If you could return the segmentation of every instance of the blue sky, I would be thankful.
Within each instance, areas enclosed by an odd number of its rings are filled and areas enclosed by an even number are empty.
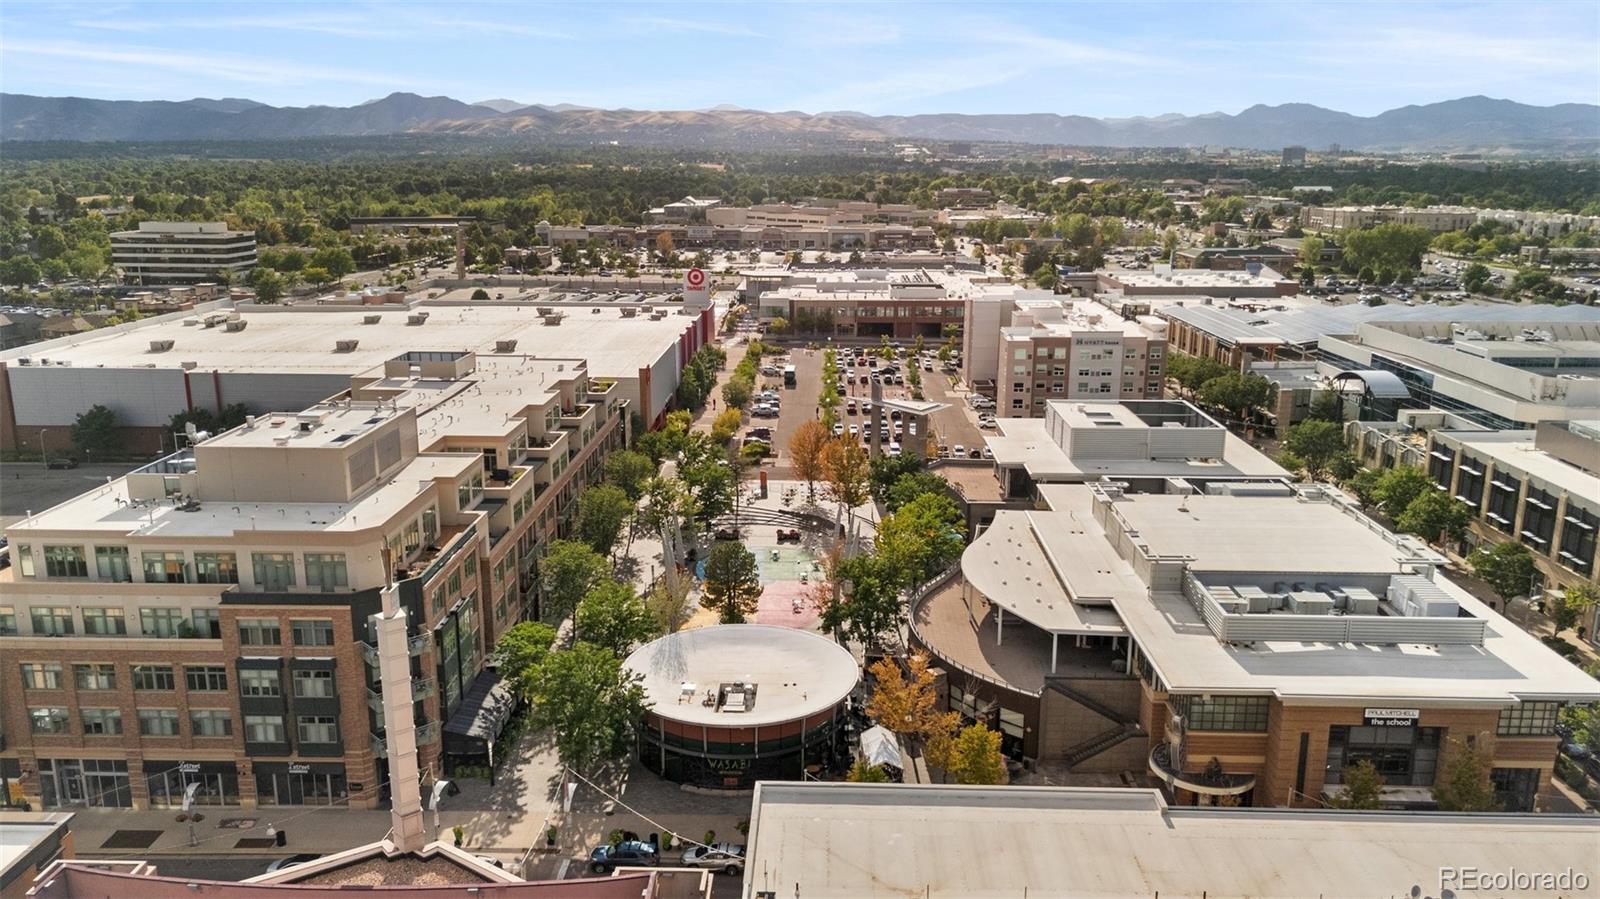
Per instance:
[[[130,99],[238,96],[278,105],[350,105],[398,90],[476,101],[502,96],[524,102],[686,110],[725,104],[772,110],[857,110],[870,113],[1050,112],[1108,117],[1239,110],[1256,103],[1307,102],[1364,115],[1400,106],[1481,94],[1532,103],[1600,102],[1600,1],[1485,3],[1386,2],[1242,3],[909,2],[823,3],[522,2],[405,3],[268,0],[204,3],[78,3],[7,0],[0,4],[0,87],[9,92]]]

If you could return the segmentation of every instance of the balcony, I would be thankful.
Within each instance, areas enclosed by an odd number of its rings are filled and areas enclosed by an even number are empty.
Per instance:
[[[1149,771],[1172,789],[1182,789],[1196,794],[1215,797],[1244,795],[1255,787],[1256,779],[1254,775],[1196,772],[1185,772],[1171,760],[1171,744],[1163,740],[1154,747],[1149,757]]]
[[[408,637],[408,654],[413,657],[419,656],[429,649],[432,644],[431,634],[423,633]],[[358,644],[364,660],[371,666],[375,668],[379,666],[379,651],[373,643],[363,641]]]
[[[395,570],[396,581],[415,579],[427,580],[436,574],[466,546],[476,538],[477,526],[475,522],[469,525],[444,527],[431,543],[424,546],[415,558]]]
[[[421,701],[435,694],[436,690],[436,682],[432,677],[413,678],[411,683],[412,701]],[[382,692],[370,687],[367,690],[367,703],[370,709],[381,715],[384,710],[384,701]]]
[[[416,731],[416,742],[419,746],[439,741],[440,736],[440,726],[438,722],[430,722],[426,724],[417,726]]]

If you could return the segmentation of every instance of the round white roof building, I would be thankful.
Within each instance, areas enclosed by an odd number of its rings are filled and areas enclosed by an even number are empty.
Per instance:
[[[843,647],[816,633],[779,626],[742,624],[690,629],[667,635],[640,647],[625,659],[625,668],[640,675],[652,715],[697,726],[748,728],[799,720],[834,708],[848,696],[859,680],[859,669],[853,656]]]

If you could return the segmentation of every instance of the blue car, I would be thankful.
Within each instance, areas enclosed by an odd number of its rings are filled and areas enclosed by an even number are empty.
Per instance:
[[[592,873],[606,874],[618,867],[656,867],[659,863],[659,855],[655,844],[638,841],[624,841],[615,845],[600,846],[591,851],[589,859],[589,868]]]

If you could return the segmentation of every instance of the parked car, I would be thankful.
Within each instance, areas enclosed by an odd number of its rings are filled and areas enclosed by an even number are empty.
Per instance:
[[[964,458],[966,451],[964,445],[960,444],[955,444],[952,449],[952,455],[956,458]]]
[[[682,858],[682,864],[686,867],[709,869],[730,875],[739,875],[744,871],[746,848],[743,844],[717,843],[707,846],[694,846],[684,852]]]
[[[78,467],[78,461],[71,457],[57,457],[48,460],[46,464],[48,469],[74,469]]]
[[[615,845],[606,845],[597,847],[592,850],[589,857],[589,868],[591,872],[599,874],[608,874],[617,867],[656,867],[659,863],[659,854],[654,844],[637,841],[624,841]]]

